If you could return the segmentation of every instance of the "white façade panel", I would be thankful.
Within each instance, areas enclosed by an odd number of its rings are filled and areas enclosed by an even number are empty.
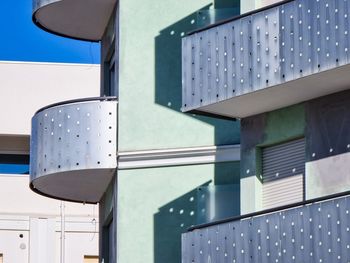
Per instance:
[[[0,130],[0,134],[5,134],[30,135],[30,120],[36,110],[44,106],[58,101],[62,101],[84,97],[90,97],[99,96],[100,92],[100,65],[78,64],[50,63],[22,62],[14,62],[0,61],[0,82],[2,86],[0,101],[0,110],[7,113],[0,115],[0,123],[5,123],[8,125],[1,125]]]
[[[30,258],[29,263],[43,263],[52,262],[52,259],[56,257],[55,240],[55,218],[30,218]]]
[[[0,230],[0,255],[2,255],[2,262],[0,259],[0,262],[7,263],[28,263],[29,257],[29,231],[7,230]]]
[[[310,199],[350,190],[350,153],[345,153],[339,155],[333,156],[315,161],[306,163],[306,198]]]

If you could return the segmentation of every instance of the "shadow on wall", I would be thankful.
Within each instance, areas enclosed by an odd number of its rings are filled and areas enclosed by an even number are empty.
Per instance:
[[[154,215],[154,262],[157,263],[181,262],[181,234],[187,230],[190,226],[195,225],[197,221],[196,217],[197,203],[197,189],[195,189],[158,209],[160,211]],[[209,181],[198,187],[204,187],[209,185],[211,181]]]
[[[181,235],[189,226],[201,223],[208,222],[208,218],[215,220],[219,216],[224,217],[238,215],[240,211],[239,188],[239,162],[234,163],[216,163],[214,169],[214,183],[209,186],[210,182],[206,182],[202,185],[167,204],[159,208],[159,212],[154,215],[154,263],[170,263],[181,262]],[[204,25],[204,14],[210,14],[211,10],[209,11],[211,5],[208,5],[166,28],[160,31],[159,35],[155,39],[155,79],[156,83],[155,92],[155,102],[184,116],[184,118],[189,117],[206,123],[214,127],[214,137],[215,145],[221,145],[238,144],[240,141],[240,130],[238,121],[230,121],[201,116],[190,114],[185,114],[181,112],[182,100],[182,76],[181,67],[182,59],[181,54],[182,50],[182,38],[186,33]],[[239,8],[235,8],[230,11],[221,10],[220,16],[229,14],[231,16],[239,13]],[[206,208],[211,201],[222,202],[218,205],[214,204],[211,209],[212,216],[207,214]],[[223,7],[227,7],[228,0],[220,0]],[[205,202],[198,202],[199,197],[205,194]],[[202,216],[200,213],[204,208],[205,213]],[[230,0],[230,5],[237,2]],[[220,185],[220,189],[216,186]]]
[[[181,55],[182,49],[182,38],[186,33],[204,25],[203,21],[196,21],[198,20],[202,20],[209,11],[210,5],[208,5],[197,11],[179,21],[164,29],[163,29],[155,39],[155,101],[156,103],[186,116],[191,117],[209,124],[215,127],[215,131],[214,133],[216,145],[234,144],[239,143],[239,121],[230,121],[195,115],[196,114],[186,114],[181,112],[182,100],[182,74],[181,67],[182,59]],[[239,9],[229,9],[233,12],[238,12]],[[228,16],[229,12],[224,12],[224,16]],[[210,20],[207,16],[206,20]],[[227,136],[227,134],[231,134],[231,136]]]
[[[240,197],[239,162],[234,163],[219,163],[215,169],[215,175],[214,182],[208,181],[180,197],[159,208],[158,213],[154,214],[154,263],[176,263],[181,262],[181,234],[187,231],[188,227],[238,215],[240,214]]]
[[[211,5],[207,5],[197,12],[191,14],[183,19],[164,29],[158,35],[155,40],[155,52],[156,56],[155,61],[156,92],[155,97],[156,103],[164,106],[175,111],[181,112],[182,100],[182,78],[181,65],[182,61],[181,57],[182,51],[182,37],[184,37],[186,33],[196,29],[197,27],[196,23],[198,12],[207,11]]]

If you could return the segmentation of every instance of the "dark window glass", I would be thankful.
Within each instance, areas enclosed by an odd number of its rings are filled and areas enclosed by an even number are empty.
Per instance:
[[[106,263],[110,263],[115,262],[115,241],[114,236],[113,219],[111,219],[110,223],[107,225],[103,227],[103,239],[102,237],[103,242],[102,249],[102,253],[104,261],[102,262]]]
[[[116,96],[116,88],[115,69],[115,64],[113,59],[112,64],[111,66],[110,64],[109,75],[109,80],[108,95],[111,96]]]
[[[118,92],[117,67],[114,53],[113,53],[110,58],[104,65],[105,69],[104,70],[104,95],[107,96],[118,96]]]
[[[29,156],[27,155],[5,154],[0,154],[0,174],[29,174]]]

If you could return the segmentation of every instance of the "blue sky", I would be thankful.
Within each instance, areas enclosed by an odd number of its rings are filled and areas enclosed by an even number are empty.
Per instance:
[[[40,29],[33,24],[31,19],[32,11],[32,0],[18,0],[14,1],[4,0],[0,0],[0,60],[13,61],[27,61],[50,62],[77,63],[89,63],[98,64],[100,60],[99,44],[95,43],[73,40],[57,36],[46,32]]]

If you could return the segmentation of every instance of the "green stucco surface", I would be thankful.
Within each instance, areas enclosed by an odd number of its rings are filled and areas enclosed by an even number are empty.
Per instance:
[[[260,143],[261,146],[265,146],[282,142],[295,138],[303,136],[305,131],[305,113],[304,104],[299,104],[293,106],[267,113],[267,119],[265,131],[265,137],[264,141]]]
[[[120,0],[120,38],[119,43],[120,47],[119,84],[119,151],[124,151],[215,145],[239,143],[239,122],[227,121],[181,113],[181,37],[187,32],[196,28],[197,12],[202,9],[208,9],[212,2],[203,0],[193,1],[180,0],[176,1],[164,0],[147,0],[143,1],[135,0]],[[223,0],[218,5],[225,6]]]
[[[176,263],[181,262],[181,233],[192,225],[197,224],[197,193],[197,187],[206,186],[214,183],[216,174],[221,170],[220,175],[225,174],[232,179],[226,181],[226,183],[239,182],[238,172],[232,171],[235,166],[235,164],[218,165],[208,164],[206,165],[200,165],[131,170],[123,170],[118,172],[118,216],[117,220],[118,230],[118,262],[123,262],[142,263],[146,262],[153,263]],[[239,198],[235,199],[228,202],[237,204],[239,212]],[[231,170],[229,175],[228,170]]]
[[[261,209],[261,200],[262,194],[261,190],[262,160],[261,152],[263,147],[284,142],[298,138],[303,137],[305,132],[305,104],[298,104],[270,112],[257,115],[246,118],[240,121],[242,125],[241,132],[242,136],[241,147],[241,205],[241,214],[250,213]]]
[[[304,104],[298,104],[289,107],[266,113],[261,114],[247,118],[242,121],[242,141],[241,148],[242,146],[241,167],[241,178],[246,177],[259,175],[261,172],[261,147],[267,146],[280,143],[300,137],[304,136],[305,130],[305,108]]]

